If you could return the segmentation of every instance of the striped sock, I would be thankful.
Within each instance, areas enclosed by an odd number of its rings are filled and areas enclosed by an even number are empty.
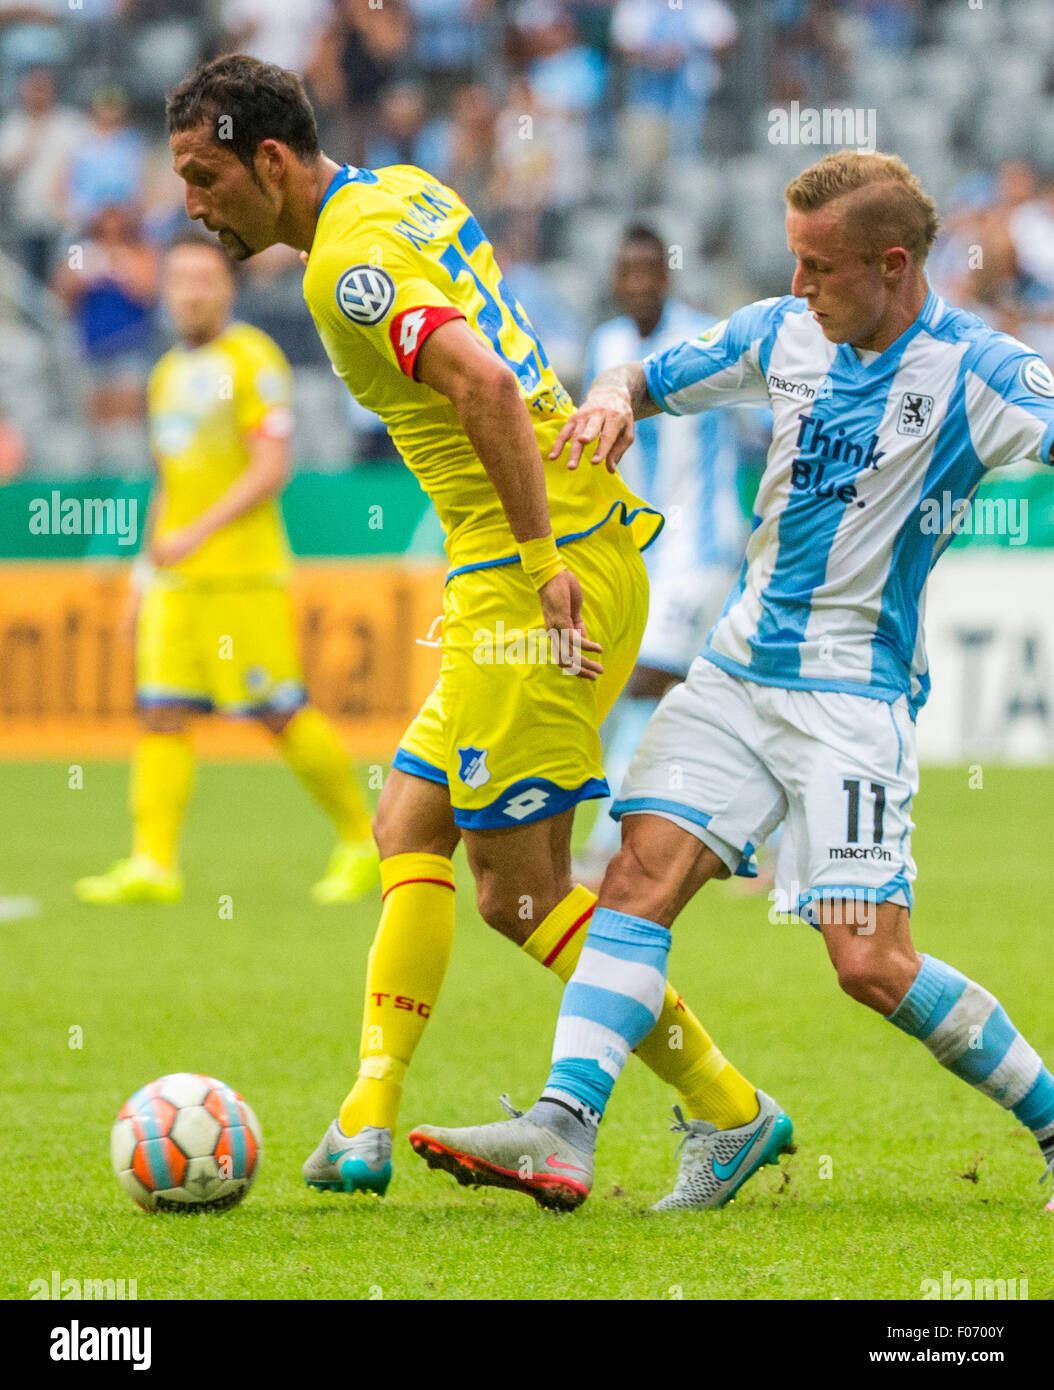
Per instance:
[[[564,992],[554,1043],[552,1068],[541,1100],[571,1107],[589,1121],[599,1122],[613,1087],[630,1053],[652,1031],[663,1005],[671,933],[667,928],[648,920],[600,906],[594,912],[579,962]]]
[[[675,1088],[688,1118],[703,1118],[722,1129],[746,1125],[758,1115],[759,1105],[755,1088],[727,1059],[672,983],[667,981],[662,1009],[655,1027],[635,1049],[636,1056],[662,1080]],[[557,905],[522,945],[524,952],[548,968],[566,984],[577,966],[597,897],[579,884]]]
[[[1007,1109],[1034,1134],[1047,1160],[1054,1159],[1054,1078],[1035,1051],[1013,1025],[1002,1006],[992,994],[945,963],[926,955],[916,980],[887,1021],[921,1041],[944,1066]]]

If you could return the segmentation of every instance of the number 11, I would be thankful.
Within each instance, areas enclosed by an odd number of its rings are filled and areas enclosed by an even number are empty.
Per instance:
[[[848,803],[847,822],[847,843],[858,843],[859,836],[860,781],[846,778],[843,782],[843,789],[847,794]],[[874,797],[873,834],[873,843],[881,844],[883,840],[883,826],[886,788],[884,784],[872,782],[869,787]]]

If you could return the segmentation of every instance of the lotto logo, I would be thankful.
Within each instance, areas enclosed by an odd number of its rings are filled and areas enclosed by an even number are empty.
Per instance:
[[[403,315],[399,331],[398,344],[399,350],[406,355],[412,354],[416,351],[421,330],[425,321],[425,312],[422,308]]]
[[[341,312],[352,321],[364,325],[369,325],[381,322],[390,309],[395,299],[395,285],[390,275],[379,267],[364,264],[351,267],[343,273],[336,287],[336,299]]]
[[[533,814],[544,806],[549,799],[550,793],[540,788],[529,788],[508,801],[502,808],[503,814],[521,822],[528,816]]]
[[[408,376],[414,377],[417,354],[433,330],[452,319],[463,317],[462,311],[451,305],[430,305],[401,311],[394,315],[389,325],[389,336],[400,369]]]

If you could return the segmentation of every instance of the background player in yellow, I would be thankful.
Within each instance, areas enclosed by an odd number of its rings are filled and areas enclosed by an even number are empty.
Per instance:
[[[254,718],[274,735],[281,753],[335,824],[339,839],[325,876],[311,891],[318,902],[352,901],[377,883],[377,858],[367,811],[350,761],[328,721],[308,703],[297,652],[293,615],[287,587],[290,562],[277,498],[289,475],[291,370],[277,345],[257,328],[230,320],[236,285],[230,261],[212,240],[195,231],[182,238],[167,253],[164,271],[164,301],[181,340],[153,369],[148,392],[152,442],[159,473],[143,544],[154,563],[134,575],[127,627],[135,632],[137,704],[142,731],[133,762],[130,796],[134,833],[132,854],[101,875],[78,880],[74,891],[85,902],[175,901],[183,889],[177,862],[180,830],[191,788],[194,758],[188,729],[195,714],[212,710],[231,716]]]
[[[187,215],[204,223],[238,261],[280,241],[306,252],[305,297],[335,370],[359,400],[382,417],[401,453],[437,507],[451,565],[445,592],[440,680],[402,740],[375,819],[385,906],[369,961],[359,1078],[303,1173],[311,1186],[384,1192],[391,1175],[391,1143],[405,1072],[438,996],[454,928],[452,853],[463,839],[484,919],[565,980],[575,965],[596,897],[570,879],[570,831],[576,803],[605,793],[598,727],[633,666],[646,616],[647,582],[640,551],[657,533],[662,519],[607,468],[569,469],[547,457],[573,408],[527,318],[500,275],[488,240],[459,196],[416,167],[398,166],[373,171],[338,165],[320,152],[313,112],[295,75],[238,54],[205,63],[169,96],[167,113],[175,171],[185,180]],[[691,1114],[728,1126],[758,1114],[756,1091],[725,1059],[671,987],[638,1054],[678,1090]],[[524,640],[550,633],[553,647]]]

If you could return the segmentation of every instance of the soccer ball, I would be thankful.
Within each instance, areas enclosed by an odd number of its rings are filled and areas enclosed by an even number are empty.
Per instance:
[[[122,1186],[139,1206],[149,1211],[196,1212],[226,1210],[241,1201],[254,1182],[263,1140],[256,1115],[236,1091],[213,1077],[191,1073],[169,1074],[141,1088],[123,1105],[111,1132],[111,1162]]]

